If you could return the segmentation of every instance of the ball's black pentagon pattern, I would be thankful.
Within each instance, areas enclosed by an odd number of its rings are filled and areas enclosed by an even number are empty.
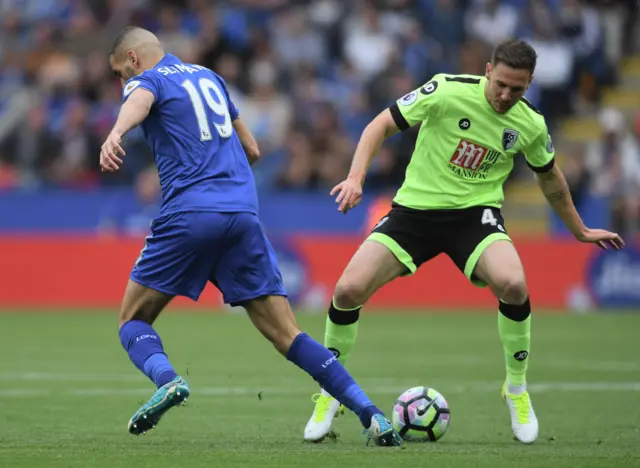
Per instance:
[[[429,388],[425,387],[424,386],[423,393],[407,401],[397,400],[395,403],[403,408],[402,415],[404,424],[403,428],[399,431],[399,435],[404,438],[404,437],[409,430],[414,430],[427,433],[430,441],[438,441],[433,431],[435,424],[439,421],[442,414],[450,414],[450,408],[440,408],[434,400],[428,394]],[[412,403],[423,399],[436,410],[436,416],[430,422],[428,426],[420,426],[411,424],[408,408]]]

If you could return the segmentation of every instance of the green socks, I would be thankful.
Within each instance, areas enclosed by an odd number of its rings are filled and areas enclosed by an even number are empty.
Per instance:
[[[499,333],[505,354],[507,377],[508,382],[513,385],[520,386],[526,384],[526,374],[530,349],[531,310],[529,298],[523,305],[513,305],[500,302],[499,308],[498,327]],[[345,366],[355,345],[357,337],[359,315],[361,307],[348,310],[338,309],[332,301],[330,306],[326,324],[324,345],[337,356],[338,360]]]
[[[499,333],[505,354],[507,377],[508,383],[518,386],[526,385],[526,374],[530,349],[531,310],[529,298],[525,303],[521,305],[513,305],[500,302],[499,306],[498,327]]]
[[[354,309],[346,310],[337,308],[333,301],[330,305],[326,324],[324,345],[335,354],[342,365],[345,366],[354,347],[357,338],[359,311],[360,313],[361,306]]]

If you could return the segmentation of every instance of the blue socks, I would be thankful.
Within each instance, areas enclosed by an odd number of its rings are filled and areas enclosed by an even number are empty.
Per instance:
[[[383,414],[371,401],[351,376],[337,359],[333,353],[303,332],[296,337],[287,354],[287,359],[308,373],[325,389],[335,398],[359,416],[364,427],[368,429],[372,417],[376,414]],[[122,345],[127,352],[133,364],[159,387],[173,380],[177,375],[170,363],[164,351],[160,337],[150,325],[143,321],[133,320],[124,324],[120,329],[119,335]]]
[[[304,333],[300,333],[293,342],[287,354],[287,359],[302,369],[310,375],[329,393],[352,411],[357,414],[365,428],[369,427],[373,414],[383,414],[371,401],[347,371],[337,359],[333,353]]]
[[[158,388],[168,383],[178,376],[173,369],[163,349],[162,341],[159,336],[151,326],[145,322],[136,320],[132,320],[124,324],[120,329],[119,334],[121,343],[123,347],[128,353],[130,359],[136,367],[155,383]]]

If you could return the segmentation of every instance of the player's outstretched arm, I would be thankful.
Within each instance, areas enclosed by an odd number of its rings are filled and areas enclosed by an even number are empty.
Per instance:
[[[260,157],[260,153],[258,145],[252,134],[244,123],[240,118],[233,121],[233,127],[237,134],[243,148],[245,152],[250,165],[253,165]]]
[[[331,196],[337,194],[336,201],[339,204],[338,211],[346,214],[350,209],[355,207],[362,199],[362,187],[366,178],[366,174],[376,153],[378,152],[385,139],[397,133],[399,129],[395,122],[389,109],[386,109],[371,121],[364,130],[358,143],[347,179],[333,188],[330,193]]]
[[[142,123],[149,113],[154,101],[154,97],[152,93],[143,88],[139,88],[134,90],[121,107],[117,120],[111,132],[104,143],[101,148],[100,161],[101,170],[112,172],[118,170],[123,161],[120,157],[126,155],[120,144],[121,140],[124,135],[133,128]]]
[[[599,229],[590,229],[585,226],[573,203],[567,183],[561,171],[556,164],[549,171],[536,174],[538,183],[544,195],[551,206],[561,219],[565,225],[579,241],[583,242],[594,243],[606,250],[608,245],[618,250],[625,246],[624,242],[618,234]]]

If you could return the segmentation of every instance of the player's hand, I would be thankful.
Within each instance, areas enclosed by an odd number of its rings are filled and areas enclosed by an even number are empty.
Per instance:
[[[101,148],[100,159],[101,172],[113,172],[119,170],[119,166],[123,163],[121,156],[125,156],[125,152],[120,145],[121,140],[121,136],[115,133],[110,133]]]
[[[598,229],[592,229],[586,228],[586,230],[575,237],[581,242],[590,243],[594,243],[604,250],[608,250],[608,246],[612,247],[616,250],[622,249],[625,245],[624,241],[618,234],[604,230]]]
[[[337,185],[331,190],[330,195],[333,196],[337,194],[336,203],[339,204],[338,210],[344,214],[359,204],[362,198],[362,184],[355,180],[348,177],[346,180]]]

